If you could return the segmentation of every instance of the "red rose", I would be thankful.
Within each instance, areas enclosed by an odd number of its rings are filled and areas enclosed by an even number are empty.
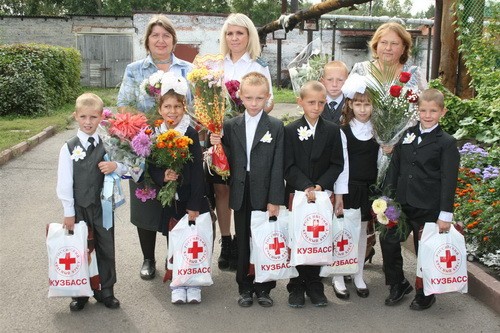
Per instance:
[[[395,97],[399,97],[401,93],[402,87],[397,85],[394,85],[390,87],[390,91],[389,92],[391,96]]]
[[[417,94],[415,93],[414,93],[411,89],[407,91],[406,96],[407,100],[411,103],[417,103],[419,98]]]
[[[401,81],[399,82],[406,83],[410,80],[411,74],[410,72],[401,72],[399,80]]]

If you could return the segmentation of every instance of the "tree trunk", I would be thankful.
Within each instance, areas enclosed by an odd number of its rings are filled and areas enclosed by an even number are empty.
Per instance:
[[[329,0],[324,2],[319,3],[312,6],[306,10],[301,10],[293,14],[288,17],[288,21],[285,27],[285,31],[288,32],[294,29],[298,23],[307,19],[318,18],[323,14],[327,13],[334,10],[345,7],[351,7],[357,4],[367,3],[371,0]],[[283,28],[281,24],[279,19],[269,23],[258,29],[260,39],[265,40],[266,35],[274,31],[279,30]]]
[[[457,33],[455,32],[456,26],[453,22],[457,19],[454,13],[455,9],[454,6],[457,0],[443,0],[441,39],[440,66],[439,72],[442,76],[442,82],[445,87],[453,93],[456,93],[457,81],[458,57],[459,59],[458,47],[459,43],[457,37]]]

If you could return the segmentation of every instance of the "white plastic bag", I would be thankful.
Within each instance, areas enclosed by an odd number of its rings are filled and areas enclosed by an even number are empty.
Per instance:
[[[419,245],[417,265],[417,276],[422,276],[425,295],[438,294],[452,292],[468,293],[467,257],[464,238],[452,224],[449,233],[439,233],[439,226],[435,223],[426,223],[422,235]]]
[[[84,221],[74,224],[74,234],[70,235],[61,223],[51,223],[49,226],[46,241],[48,255],[49,269],[49,288],[48,297],[76,297],[93,296],[93,292],[91,288],[89,273],[87,241],[88,231],[86,223]]]
[[[290,254],[288,230],[289,214],[288,210],[281,209],[276,221],[270,220],[267,212],[259,211],[252,211],[251,222],[251,256],[255,269],[255,282],[262,283],[262,282],[273,281],[292,278],[299,275],[295,267],[290,266]]]
[[[213,237],[212,220],[209,212],[199,215],[194,224],[190,226],[187,214],[181,219],[169,233],[169,265],[172,269],[172,287],[185,286],[208,286],[213,284],[211,273],[211,268],[213,241]]]
[[[333,263],[330,265],[321,267],[320,276],[326,277],[335,274],[341,275],[346,274],[355,274],[358,270],[358,247],[361,225],[361,214],[360,209],[344,209],[344,217],[337,217],[334,215],[332,224],[333,234],[333,245],[334,249],[333,258]]]
[[[304,191],[296,191],[294,197],[292,205],[292,225],[290,229],[291,245],[291,260],[290,264],[293,266],[304,265],[327,265],[331,264],[333,259],[332,232],[331,224],[333,212],[332,204],[328,195],[326,192],[315,192],[316,200],[314,203],[308,203]]]

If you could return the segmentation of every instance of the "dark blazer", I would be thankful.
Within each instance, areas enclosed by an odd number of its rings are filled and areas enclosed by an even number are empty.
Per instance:
[[[439,125],[418,144],[418,133],[419,123],[417,125],[407,130],[400,141],[395,147],[384,185],[385,190],[396,194],[395,198],[399,203],[422,209],[452,212],[457,181],[460,158],[455,138],[443,131]],[[410,143],[402,144],[407,133],[415,133],[415,139]]]
[[[177,188],[177,192],[179,197],[179,201],[186,203],[186,209],[197,211],[201,213],[208,211],[208,205],[207,200],[205,197],[205,183],[202,154],[197,131],[190,126],[186,131],[185,135],[192,139],[193,143],[189,147],[193,160],[184,164],[182,171],[179,178],[179,184]],[[157,186],[161,187],[165,184],[164,179],[164,175],[165,169],[159,168],[149,163],[148,170],[153,181]]]
[[[337,105],[335,110],[333,110],[329,107],[328,103],[325,104],[324,109],[321,115],[323,119],[328,120],[338,125],[340,125],[340,118],[342,114],[342,110],[345,102],[345,97],[343,97],[343,98],[339,105]]]
[[[250,194],[251,205],[255,209],[266,209],[268,203],[279,205],[284,203],[284,182],[283,171],[284,127],[281,121],[263,112],[255,133],[250,156],[250,171],[249,176]],[[224,122],[224,134],[222,141],[230,166],[231,177],[230,182],[230,207],[235,210],[239,210],[242,206],[246,177],[247,156],[246,151],[246,137],[245,114],[243,114]],[[260,141],[268,130],[272,138],[270,144]]]
[[[324,120],[320,117],[316,126],[316,130],[314,140],[312,136],[308,139],[300,142],[297,129],[302,126],[310,127],[304,117],[304,116],[285,127],[285,169],[286,191],[286,198],[296,190],[302,191],[311,186],[320,185],[324,191],[326,189],[333,191],[333,185],[342,171],[344,166],[343,151],[339,126]]]

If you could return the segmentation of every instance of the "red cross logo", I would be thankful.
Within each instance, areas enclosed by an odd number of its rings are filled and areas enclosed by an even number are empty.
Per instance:
[[[446,267],[449,268],[453,267],[452,266],[452,263],[457,260],[455,255],[451,255],[451,254],[450,250],[446,250],[445,255],[445,257],[440,257],[440,262],[442,263],[446,263]]]
[[[198,259],[198,254],[201,252],[203,252],[203,247],[199,247],[198,245],[198,241],[194,241],[193,244],[194,245],[190,248],[188,248],[188,253],[192,254],[193,255],[192,258],[194,259]]]
[[[64,265],[64,269],[66,270],[70,270],[71,268],[71,264],[75,264],[76,262],[76,258],[73,258],[71,257],[69,252],[67,252],[64,258],[59,258],[59,264],[60,264]]]
[[[313,233],[313,238],[318,238],[320,232],[325,231],[325,226],[321,225],[319,225],[319,221],[316,219],[315,219],[312,226],[307,226],[307,231]]]
[[[275,250],[275,254],[277,255],[281,254],[281,248],[284,248],[285,246],[284,242],[279,242],[279,238],[274,236],[273,243],[269,244],[269,249],[271,250]]]
[[[337,242],[337,247],[339,247],[340,251],[344,251],[344,246],[348,245],[349,242],[348,239],[344,239],[344,238],[343,234],[341,240]]]

